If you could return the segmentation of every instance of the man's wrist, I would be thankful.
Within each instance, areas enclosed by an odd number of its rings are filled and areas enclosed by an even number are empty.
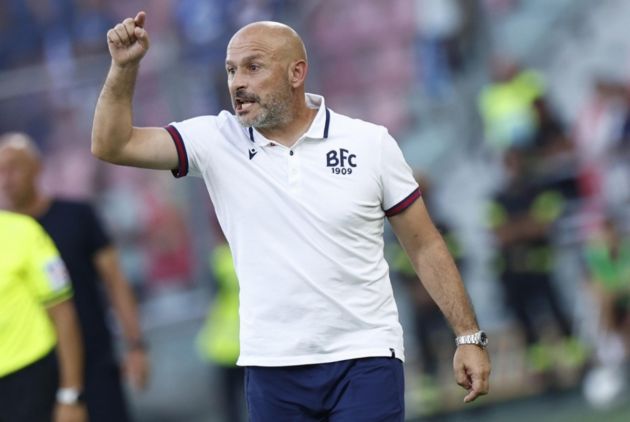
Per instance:
[[[65,387],[57,389],[56,398],[57,403],[65,405],[80,405],[84,403],[84,394],[82,389],[70,387]]]
[[[148,345],[146,341],[144,339],[140,338],[138,339],[130,340],[126,341],[126,346],[128,351],[145,351],[148,349]]]
[[[127,72],[129,71],[133,72],[137,72],[139,69],[141,60],[139,59],[136,61],[132,61],[124,63],[120,63],[112,59],[111,63],[111,67],[115,70],[118,71]]]

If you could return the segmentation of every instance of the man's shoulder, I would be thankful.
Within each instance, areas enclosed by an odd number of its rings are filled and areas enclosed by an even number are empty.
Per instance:
[[[224,110],[215,115],[203,115],[192,117],[172,124],[176,127],[185,127],[189,130],[196,130],[205,131],[209,129],[238,129],[242,130],[242,128],[234,115],[226,110]]]
[[[20,245],[26,247],[30,247],[34,244],[35,240],[40,238],[44,230],[40,224],[34,219],[27,215],[5,211],[0,211],[0,242],[13,247]]]
[[[387,130],[384,126],[357,118],[351,117],[331,110],[330,125],[330,130],[332,134],[340,136],[351,136],[360,135],[363,137],[374,138],[379,139],[383,137]]]
[[[38,227],[36,221],[32,218],[26,215],[4,210],[0,210],[0,225],[2,234],[8,233],[10,228],[10,232],[22,231],[26,231],[31,230]]]

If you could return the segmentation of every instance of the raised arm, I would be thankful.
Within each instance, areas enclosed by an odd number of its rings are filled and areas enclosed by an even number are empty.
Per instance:
[[[112,58],[111,66],[97,103],[93,122],[91,150],[93,154],[100,159],[116,164],[157,169],[172,169],[178,166],[178,158],[176,148],[167,131],[160,127],[144,128],[133,127],[132,118],[132,101],[135,84],[141,60],[149,49],[149,36],[144,28],[146,16],[144,12],[139,12],[135,18],[128,18],[107,32],[107,40],[110,54]]]
[[[441,236],[431,221],[422,199],[418,199],[404,211],[390,218],[390,222],[395,233],[410,259],[418,276],[429,293],[449,322],[457,336],[471,334],[479,330],[473,309],[455,264]],[[457,383],[469,391],[464,400],[468,402],[488,392],[490,365],[488,354],[485,350],[475,345],[460,345],[457,349],[454,359],[454,372]]]

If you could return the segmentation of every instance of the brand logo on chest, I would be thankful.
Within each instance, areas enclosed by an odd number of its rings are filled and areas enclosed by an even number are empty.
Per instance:
[[[355,154],[351,154],[349,150],[342,148],[338,150],[333,150],[329,151],[326,155],[326,166],[331,169],[332,174],[341,174],[343,175],[352,174],[353,168],[357,167]]]

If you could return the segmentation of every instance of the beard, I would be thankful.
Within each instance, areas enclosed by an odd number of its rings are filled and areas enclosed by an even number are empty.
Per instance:
[[[252,127],[258,129],[273,128],[285,125],[293,118],[292,106],[292,96],[290,84],[285,84],[282,88],[266,96],[264,99],[254,94],[236,92],[235,98],[241,98],[253,101],[260,107],[258,114],[251,116],[237,116],[238,122],[245,127]]]

